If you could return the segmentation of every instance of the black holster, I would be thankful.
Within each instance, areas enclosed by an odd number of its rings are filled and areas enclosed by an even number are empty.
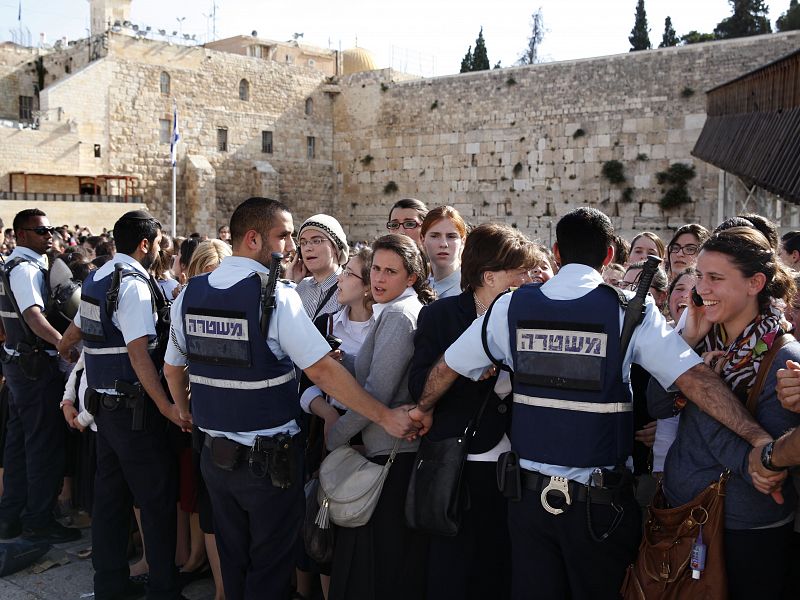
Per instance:
[[[85,408],[91,415],[96,416],[99,406],[101,394],[97,391],[91,388],[87,388],[84,398],[84,402]]]
[[[521,469],[519,461],[519,454],[515,451],[511,450],[500,455],[497,464],[497,480],[498,488],[503,496],[512,501],[519,502],[522,498]]]
[[[140,382],[131,383],[120,380],[115,380],[115,390],[123,394],[119,401],[124,403],[125,407],[131,409],[132,413],[132,418],[131,431],[143,431],[146,426],[146,402],[148,398]]]
[[[293,478],[296,460],[294,447],[295,443],[294,438],[290,435],[283,433],[268,437],[257,436],[250,453],[248,465],[252,474],[256,477],[264,477],[268,472],[273,486],[284,489],[290,488],[294,483]]]
[[[16,350],[19,354],[18,359],[18,363],[23,376],[32,381],[36,381],[46,372],[49,361],[53,359],[45,350],[39,347],[35,346],[23,341],[17,344]]]

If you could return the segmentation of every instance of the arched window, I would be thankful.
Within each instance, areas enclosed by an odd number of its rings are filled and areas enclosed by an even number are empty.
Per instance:
[[[313,99],[311,98],[307,98],[305,102],[305,114],[308,115],[312,115],[313,113]]]
[[[239,84],[239,96],[240,100],[249,101],[250,87],[249,83],[246,79],[242,79]]]
[[[160,77],[160,90],[162,94],[166,95],[170,95],[170,90],[171,80],[170,75],[166,72],[161,72]]]

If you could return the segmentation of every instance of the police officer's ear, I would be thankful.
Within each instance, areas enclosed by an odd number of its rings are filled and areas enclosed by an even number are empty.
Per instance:
[[[265,242],[264,237],[259,232],[254,229],[248,229],[246,232],[241,243],[246,250],[253,251],[259,251]]]

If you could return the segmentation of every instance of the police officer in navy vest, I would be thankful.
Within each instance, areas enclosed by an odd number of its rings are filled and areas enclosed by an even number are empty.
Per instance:
[[[223,260],[214,272],[194,277],[172,306],[172,323],[164,373],[183,419],[190,419],[204,434],[200,466],[210,495],[225,591],[227,598],[287,598],[294,561],[294,549],[304,510],[302,450],[298,420],[300,409],[293,362],[325,391],[400,437],[417,431],[405,408],[391,410],[367,394],[338,362],[328,356],[331,348],[305,313],[299,296],[289,284],[278,282],[266,336],[261,329],[263,294],[268,291],[264,282],[273,252],[285,253],[294,250],[292,217],[287,207],[276,200],[254,197],[237,206],[230,221],[233,255]],[[191,415],[186,388],[191,388]]]
[[[157,256],[161,234],[161,224],[145,211],[131,211],[123,215],[114,225],[114,238],[118,251],[113,260],[92,273],[84,282],[80,309],[58,348],[62,356],[83,338],[88,387],[86,401],[97,425],[97,466],[93,512],[92,534],[95,599],[100,600],[138,596],[143,591],[130,581],[127,551],[132,501],[140,508],[145,548],[149,566],[148,599],[168,599],[177,597],[175,564],[177,480],[174,458],[167,439],[168,420],[187,430],[190,423],[181,420],[176,406],[172,404],[160,380],[159,333],[164,325],[157,316],[166,304],[159,287],[147,270]]]
[[[2,370],[10,390],[9,409],[4,460],[4,490],[0,507],[0,539],[12,538],[22,533],[28,539],[57,543],[78,540],[81,534],[77,529],[65,528],[54,520],[53,509],[62,481],[64,468],[64,424],[59,414],[59,402],[63,394],[64,378],[58,367],[56,347],[62,336],[47,322],[45,311],[49,298],[45,252],[52,247],[53,228],[44,212],[35,208],[21,211],[14,218],[13,226],[18,245],[2,267],[5,271],[0,288],[0,313],[6,336],[4,346],[7,361]]]
[[[459,373],[477,380],[492,364],[482,344],[482,327],[486,318],[486,347],[495,360],[513,371],[512,452],[501,457],[498,467],[504,491],[513,501],[509,503],[509,525],[512,543],[512,597],[516,599],[618,598],[625,571],[635,556],[641,533],[641,514],[633,493],[631,452],[634,436],[630,382],[630,363],[639,363],[666,387],[676,384],[691,400],[752,443],[769,438],[738,401],[675,332],[670,331],[651,299],[623,357],[619,345],[627,297],[604,285],[600,270],[613,259],[613,228],[610,219],[596,209],[580,208],[564,216],[558,223],[554,254],[562,266],[557,275],[544,284],[530,284],[503,296],[454,343],[430,373],[420,403],[410,416],[424,423],[421,434],[427,429],[433,404]]]

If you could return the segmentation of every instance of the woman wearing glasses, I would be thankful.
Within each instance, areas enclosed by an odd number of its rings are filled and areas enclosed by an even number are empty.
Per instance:
[[[336,299],[338,277],[342,270],[341,266],[347,262],[349,252],[345,233],[339,222],[329,215],[317,214],[307,219],[300,228],[298,238],[298,252],[287,271],[287,277],[298,282],[296,290],[302,301],[307,314],[314,321],[319,315],[337,313],[341,307]]]
[[[395,203],[390,211],[389,217],[386,227],[389,233],[396,233],[404,235],[414,240],[418,247],[421,247],[421,233],[420,228],[428,212],[427,206],[422,201],[412,198],[404,198]]]
[[[428,258],[432,274],[428,281],[439,299],[460,294],[461,290],[461,257],[467,232],[467,225],[457,210],[450,206],[440,206],[430,211],[425,218],[420,229],[422,237],[423,249]]]
[[[686,269],[695,265],[700,246],[710,237],[707,229],[701,225],[693,223],[679,227],[667,247],[668,254],[665,268],[670,280]]]

